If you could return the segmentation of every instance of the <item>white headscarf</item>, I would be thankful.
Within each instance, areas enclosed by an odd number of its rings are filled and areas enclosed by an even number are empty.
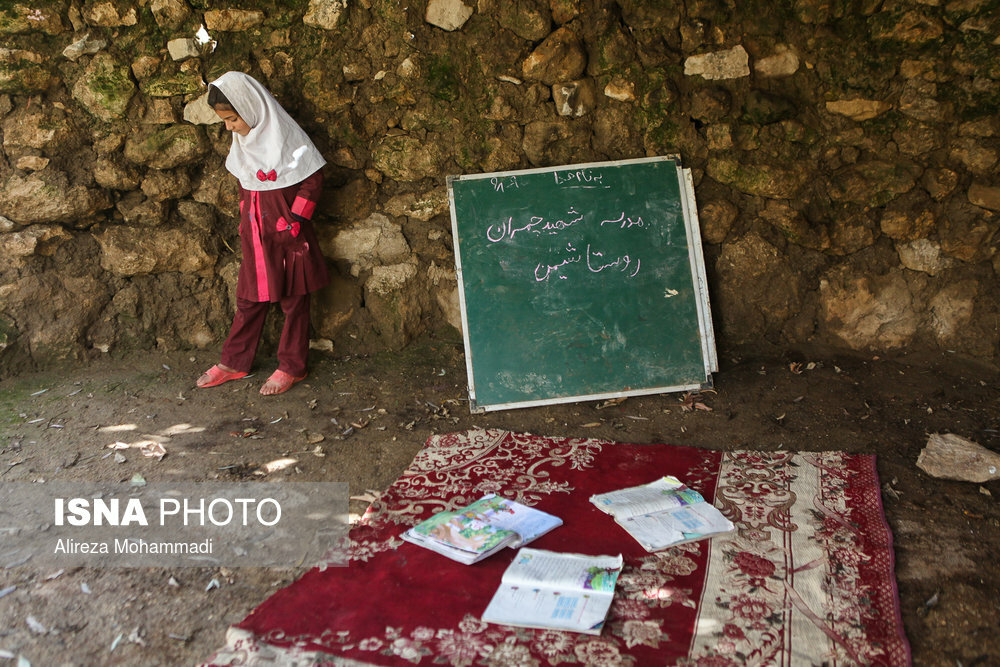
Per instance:
[[[281,106],[264,86],[248,74],[233,71],[222,75],[211,84],[219,89],[231,103],[235,111],[251,128],[246,137],[235,133],[225,165],[228,171],[238,178],[244,189],[258,191],[279,189],[299,183],[320,169],[326,162],[308,136]],[[259,174],[273,175],[274,180],[259,178]]]

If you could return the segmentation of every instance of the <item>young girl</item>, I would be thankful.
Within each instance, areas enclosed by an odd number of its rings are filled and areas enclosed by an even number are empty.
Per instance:
[[[293,384],[305,378],[309,339],[309,294],[329,283],[326,266],[310,221],[321,191],[323,158],[307,135],[259,82],[245,73],[228,72],[210,84],[208,101],[234,136],[225,167],[240,181],[240,229],[242,256],[236,290],[237,310],[229,335],[223,346],[220,363],[207,370],[197,381],[197,387],[213,387],[247,375],[254,359],[270,303],[280,303],[285,319],[277,353],[278,368],[261,387],[261,395],[285,393]]]

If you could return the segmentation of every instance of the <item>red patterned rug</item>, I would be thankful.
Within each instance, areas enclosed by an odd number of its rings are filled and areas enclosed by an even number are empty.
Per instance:
[[[310,570],[297,582],[273,595],[227,634],[227,643],[209,662],[214,665],[362,664],[537,665],[565,663],[587,665],[907,665],[911,660],[900,617],[890,531],[884,519],[874,456],[842,453],[722,452],[675,446],[620,444],[602,440],[540,437],[500,431],[474,431],[432,437],[401,477],[372,505],[359,526],[351,530],[350,566]],[[594,554],[624,554],[627,563],[617,585],[615,602],[601,636],[514,628],[483,623],[480,617],[515,552],[508,549],[473,566],[462,565],[398,538],[401,532],[437,511],[462,507],[490,491],[562,517],[565,524],[531,544],[539,549]],[[651,481],[663,474],[675,475],[717,506],[737,525],[734,533],[649,554],[588,500],[591,495]]]

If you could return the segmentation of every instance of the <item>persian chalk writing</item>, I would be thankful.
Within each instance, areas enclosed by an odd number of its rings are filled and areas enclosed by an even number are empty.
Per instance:
[[[491,184],[496,192],[502,193],[509,189],[518,189],[519,187],[516,176],[510,176],[505,178],[495,177],[490,179]]]
[[[685,390],[700,387],[708,376],[711,328],[693,178],[674,157],[664,156],[463,175],[448,177],[453,243],[469,380],[469,406],[473,412],[604,397]]]
[[[603,183],[603,173],[590,169],[579,169],[581,170],[563,171],[557,171],[553,172],[556,186],[562,186],[588,188],[610,188],[610,186]]]
[[[486,236],[491,243],[497,243],[505,239],[512,240],[517,233],[526,231],[537,234],[555,234],[570,227],[584,219],[576,210],[570,208],[565,219],[549,220],[539,216],[531,216],[526,224],[514,223],[512,216],[505,221],[496,225],[490,225],[486,232]]]
[[[570,206],[565,216],[554,219],[529,214],[525,220],[515,220],[514,216],[509,216],[503,221],[489,225],[484,232],[490,244],[518,244],[525,247],[530,246],[531,235],[541,235],[570,234],[571,238],[561,249],[549,253],[558,255],[557,261],[538,262],[534,267],[533,276],[535,282],[545,282],[551,279],[568,280],[575,264],[586,269],[583,275],[617,271],[628,279],[635,278],[641,270],[642,261],[635,251],[628,253],[617,253],[590,241],[581,251],[576,240],[587,236],[588,216],[579,213],[575,206]],[[608,235],[641,234],[651,227],[641,216],[622,211],[611,215],[593,215],[590,228],[595,229],[602,237],[610,239]],[[635,240],[639,240],[638,248],[647,245],[641,238],[631,240],[630,247],[636,247]]]
[[[570,265],[583,262],[590,273],[600,273],[608,269],[614,269],[623,273],[629,278],[634,278],[639,273],[641,266],[641,259],[637,258],[633,259],[627,254],[616,256],[595,249],[588,243],[585,252],[579,254],[571,244],[567,244],[566,251],[571,254],[560,262],[553,264],[538,263],[534,270],[534,277],[536,282],[546,281],[554,275],[559,279],[565,280],[569,277],[560,270]]]

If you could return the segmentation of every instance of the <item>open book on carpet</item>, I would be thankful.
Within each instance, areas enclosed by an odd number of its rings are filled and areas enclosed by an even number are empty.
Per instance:
[[[648,551],[652,552],[672,546],[705,538],[731,531],[734,526],[725,516],[698,493],[673,476],[665,476],[650,483],[592,496],[590,500],[596,506],[614,517],[619,524]]]
[[[562,520],[558,517],[493,494],[489,494],[460,510],[440,512],[402,533],[402,539],[435,551],[452,559],[467,564],[475,563],[506,547],[516,548],[524,545],[562,524]]]
[[[590,556],[521,548],[504,574],[500,585],[483,614],[482,619],[487,622],[520,627],[565,630],[589,634],[600,634],[612,602],[616,583],[623,566],[623,556]]]

